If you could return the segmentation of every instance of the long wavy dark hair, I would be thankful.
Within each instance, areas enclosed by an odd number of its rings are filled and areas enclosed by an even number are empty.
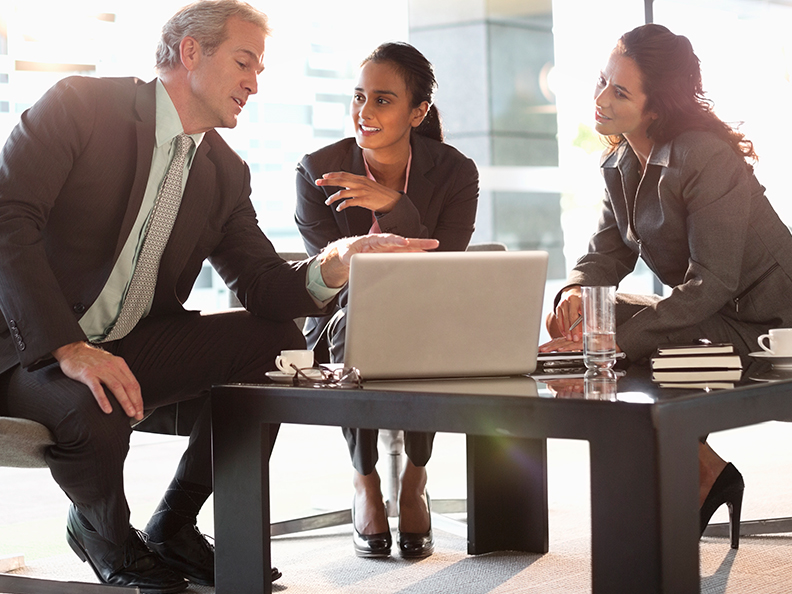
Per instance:
[[[402,42],[387,42],[378,47],[361,63],[363,67],[367,62],[382,63],[390,63],[402,76],[406,85],[412,96],[412,108],[418,107],[424,101],[428,102],[430,107],[422,123],[413,130],[417,133],[441,142],[444,138],[441,118],[437,109],[433,102],[433,98],[437,85],[432,64],[427,60],[423,54],[410,44]]]
[[[620,38],[613,53],[631,58],[637,65],[641,73],[643,91],[647,98],[645,112],[654,111],[658,116],[647,129],[647,136],[655,142],[661,144],[670,140],[687,130],[699,130],[710,131],[728,143],[737,154],[745,158],[757,159],[753,143],[737,130],[717,117],[713,112],[712,101],[705,97],[702,85],[700,62],[687,38],[673,33],[663,25],[647,24],[634,29]],[[623,141],[623,136],[608,136],[608,142],[612,150]]]

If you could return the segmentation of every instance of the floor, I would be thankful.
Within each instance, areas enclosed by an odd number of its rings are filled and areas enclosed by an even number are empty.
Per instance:
[[[437,523],[438,548],[430,563],[410,564],[398,558],[382,565],[356,559],[352,553],[348,526],[274,540],[273,561],[285,573],[276,591],[352,593],[367,592],[554,592],[590,592],[590,560],[587,442],[551,439],[548,444],[551,552],[544,556],[504,553],[483,565],[465,554],[465,537]],[[64,540],[64,522],[68,501],[45,470],[2,469],[0,476],[0,555],[23,554],[30,574],[93,582],[91,570],[73,554]],[[296,517],[309,511],[347,508],[352,498],[350,469],[344,440],[338,428],[283,426],[272,460],[272,520]],[[716,434],[709,439],[713,447],[742,471],[747,485],[743,513],[745,519],[792,514],[792,423],[770,423]],[[738,552],[731,551],[722,539],[703,539],[701,551],[702,593],[787,592],[792,579],[792,537],[786,536],[746,539]],[[167,483],[184,446],[184,439],[135,433],[125,473],[133,525],[143,528]],[[431,495],[435,499],[464,497],[464,436],[439,434],[429,467]],[[198,519],[202,531],[212,534],[211,500]],[[714,521],[725,521],[725,507],[716,514]],[[190,592],[211,593],[211,588],[190,588]]]

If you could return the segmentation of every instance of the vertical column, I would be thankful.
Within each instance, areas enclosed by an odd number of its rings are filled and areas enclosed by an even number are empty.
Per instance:
[[[475,241],[502,241],[512,249],[543,249],[551,253],[549,278],[565,277],[560,219],[560,195],[544,178],[558,166],[557,126],[555,100],[547,82],[554,60],[551,0],[527,0],[517,3],[500,0],[409,0],[410,42],[420,49],[435,66],[439,86],[436,101],[445,125],[447,141],[475,160],[481,171],[482,186]]]

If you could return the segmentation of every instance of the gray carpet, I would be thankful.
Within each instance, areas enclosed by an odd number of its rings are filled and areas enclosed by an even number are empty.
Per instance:
[[[550,552],[542,556],[506,552],[472,557],[467,555],[465,538],[435,521],[437,546],[435,555],[422,561],[406,561],[397,556],[386,560],[357,559],[352,552],[349,526],[277,538],[273,543],[273,562],[284,574],[273,591],[293,594],[444,593],[485,594],[535,593],[550,594],[583,594],[591,591],[587,444],[553,439],[549,443]],[[0,555],[22,551],[28,562],[22,574],[74,581],[96,581],[89,568],[68,550],[62,538],[66,502],[44,470],[38,487],[31,475],[0,468]],[[273,488],[273,516],[294,517],[296,507],[339,508],[351,499],[350,481],[343,441],[335,430],[309,428],[312,436],[327,447],[306,450],[304,429],[284,427],[272,463],[274,475],[282,478]],[[792,459],[788,445],[792,439],[792,424],[771,423],[758,427],[713,435],[710,441],[717,451],[735,463],[745,476],[747,487],[743,512],[746,519],[792,515]],[[702,592],[709,594],[785,593],[792,591],[792,534],[743,538],[739,551],[732,551],[725,539],[704,538],[700,543]],[[182,442],[141,442],[130,455],[127,480],[135,526],[145,524],[183,446]],[[464,442],[459,436],[438,435],[435,452],[429,467],[433,498],[444,498],[464,494]],[[211,525],[211,505],[198,520],[204,528]],[[210,594],[213,588],[191,587],[187,592]],[[716,514],[716,522],[726,519],[724,508]],[[297,470],[313,468],[310,478]],[[153,466],[163,469],[154,477]],[[9,477],[22,492],[8,484]]]
[[[526,593],[563,594],[591,592],[588,537],[551,542],[551,552],[542,556],[505,552],[472,557],[465,554],[465,539],[437,530],[437,552],[430,558],[419,561],[407,561],[395,556],[386,560],[357,559],[352,552],[348,530],[335,529],[306,536],[279,537],[273,544],[273,555],[284,576],[274,584],[274,592],[330,594],[378,594],[387,593],[434,594],[438,593],[499,594]],[[738,551],[732,551],[724,539],[704,539],[701,546],[702,594],[721,594],[786,593],[792,589],[792,535],[744,538]],[[88,567],[70,553],[31,561],[21,574],[62,580],[96,582]],[[186,592],[200,594],[212,594],[214,588],[191,586]]]

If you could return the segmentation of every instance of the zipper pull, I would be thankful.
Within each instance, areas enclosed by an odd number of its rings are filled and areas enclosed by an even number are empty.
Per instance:
[[[733,299],[735,306],[735,313],[739,313],[739,309],[740,297],[738,296]]]

